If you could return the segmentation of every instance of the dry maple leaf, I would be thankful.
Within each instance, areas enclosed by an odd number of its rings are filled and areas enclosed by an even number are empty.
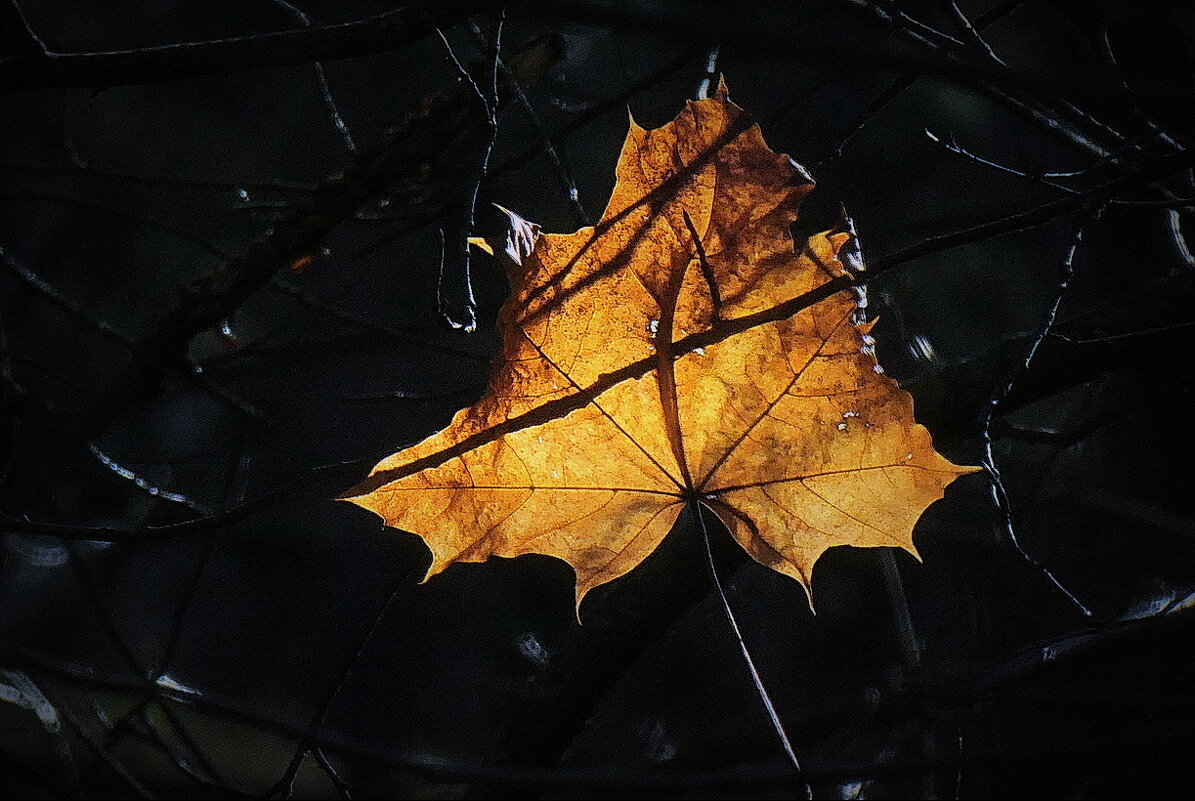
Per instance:
[[[626,574],[658,546],[687,502],[698,500],[715,513],[754,559],[800,581],[808,592],[811,566],[832,545],[897,546],[915,553],[910,533],[916,520],[954,478],[975,468],[956,466],[933,451],[928,430],[913,421],[911,396],[879,370],[865,325],[857,325],[853,279],[838,259],[849,233],[818,233],[796,250],[788,228],[813,182],[789,157],[771,151],[721,85],[716,97],[692,102],[668,125],[648,131],[632,123],[617,166],[617,186],[599,224],[567,235],[542,234],[520,267],[511,261],[512,296],[500,313],[503,342],[487,392],[476,404],[459,412],[445,430],[381,462],[347,497],[395,526],[421,535],[434,554],[428,577],[451,564],[536,553],[559,557],[576,569],[578,603],[591,588]]]

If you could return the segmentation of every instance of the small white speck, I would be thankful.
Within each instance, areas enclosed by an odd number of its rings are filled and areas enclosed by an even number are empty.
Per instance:
[[[537,436],[537,443],[539,444],[543,444],[544,440],[542,436]]]
[[[884,370],[882,366],[878,363],[873,366],[874,372],[878,374],[883,374]]]
[[[699,348],[695,348],[693,352],[698,355],[701,356],[705,355],[705,351],[703,347],[697,347]]]
[[[907,453],[905,457],[905,460],[910,460],[914,457],[912,453]]]
[[[249,194],[247,190],[243,188],[238,188],[237,193],[240,199],[245,202],[248,202],[249,198]]]
[[[842,417],[845,419],[853,418],[854,417],[858,417],[858,411],[847,411],[842,413]]]
[[[553,479],[559,479],[560,477],[559,471],[553,470],[551,475]]]
[[[836,425],[837,430],[842,431],[847,430],[848,426],[846,422],[841,422]]]
[[[167,674],[163,674],[154,681],[158,686],[174,691],[191,695],[200,695],[199,691],[179,683]]]
[[[524,658],[533,663],[540,665],[546,664],[548,662],[550,655],[547,649],[532,632],[525,632],[517,637],[517,647]]]

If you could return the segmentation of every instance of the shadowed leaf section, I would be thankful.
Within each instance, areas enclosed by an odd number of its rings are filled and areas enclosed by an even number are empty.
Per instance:
[[[721,85],[714,98],[689,102],[674,121],[651,131],[632,123],[618,162],[616,187],[600,222],[572,234],[540,234],[521,264],[509,257],[513,295],[501,311],[503,342],[487,392],[476,404],[459,412],[445,430],[384,460],[346,498],[380,515],[388,525],[420,534],[434,554],[428,577],[452,564],[536,553],[562,558],[576,570],[578,604],[589,590],[629,572],[659,545],[687,501],[698,500],[718,515],[741,546],[756,560],[800,581],[808,592],[811,566],[826,549],[839,545],[900,547],[915,553],[910,533],[918,518],[954,478],[977,468],[955,466],[933,450],[928,430],[913,421],[912,398],[879,370],[866,324],[858,325],[857,295],[848,290],[855,282],[838,257],[850,234],[823,232],[796,247],[788,230],[813,183],[793,160],[771,151]]]

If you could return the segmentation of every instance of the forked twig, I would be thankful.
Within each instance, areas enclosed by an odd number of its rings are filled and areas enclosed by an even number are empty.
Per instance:
[[[465,83],[470,87],[485,110],[485,134],[471,146],[462,175],[468,183],[462,194],[448,210],[452,220],[447,229],[440,227],[441,255],[437,295],[441,314],[451,327],[469,334],[476,330],[476,301],[473,292],[468,238],[474,228],[476,202],[481,184],[487,174],[490,157],[497,139],[499,95],[498,81],[502,31],[505,20],[505,9],[499,18],[491,47],[493,63],[489,67],[490,86],[484,91],[470,72],[462,64],[442,30],[436,30],[449,58]]]
[[[1087,224],[1098,218],[1103,208],[1102,203],[1078,226],[1063,263],[1063,274],[1054,300],[1043,319],[1023,358],[1017,363],[989,398],[980,419],[980,430],[983,447],[982,465],[989,478],[993,501],[1001,517],[1001,529],[1021,557],[1040,572],[1087,617],[1093,617],[1092,611],[1074,594],[1043,564],[1025,550],[1017,535],[1013,521],[1011,503],[995,458],[992,421],[999,406],[1012,390],[1017,380],[1029,367],[1039,347],[1051,331],[1067,289],[1074,275],[1074,259]]]
[[[579,191],[575,177],[567,162],[553,142],[552,135],[538,115],[513,72],[501,58],[496,56],[495,63],[507,86],[523,110],[525,117],[540,136],[543,151],[550,161],[579,225],[588,226],[594,224],[592,219],[580,201]],[[477,42],[483,47],[486,43],[482,30],[471,20],[469,28]]]

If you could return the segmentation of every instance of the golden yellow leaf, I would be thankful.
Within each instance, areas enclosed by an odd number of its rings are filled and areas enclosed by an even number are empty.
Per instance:
[[[808,585],[812,565],[825,550],[836,545],[913,547],[911,532],[916,520],[956,476],[976,469],[954,465],[933,451],[928,430],[913,421],[912,398],[878,368],[866,326],[855,325],[856,297],[838,253],[851,237],[845,233],[818,233],[795,250],[788,228],[813,183],[789,157],[772,152],[721,86],[715,97],[689,103],[673,122],[651,131],[632,123],[617,166],[617,186],[599,224],[567,235],[541,234],[520,266],[510,258],[512,296],[501,312],[502,347],[485,397],[457,414],[447,429],[379,463],[347,499],[382,516],[387,524],[419,534],[434,554],[428,577],[452,564],[539,552],[566,560],[576,571],[578,605],[589,589],[627,573],[657,547],[686,503],[696,499],[712,510],[753,558]]]

